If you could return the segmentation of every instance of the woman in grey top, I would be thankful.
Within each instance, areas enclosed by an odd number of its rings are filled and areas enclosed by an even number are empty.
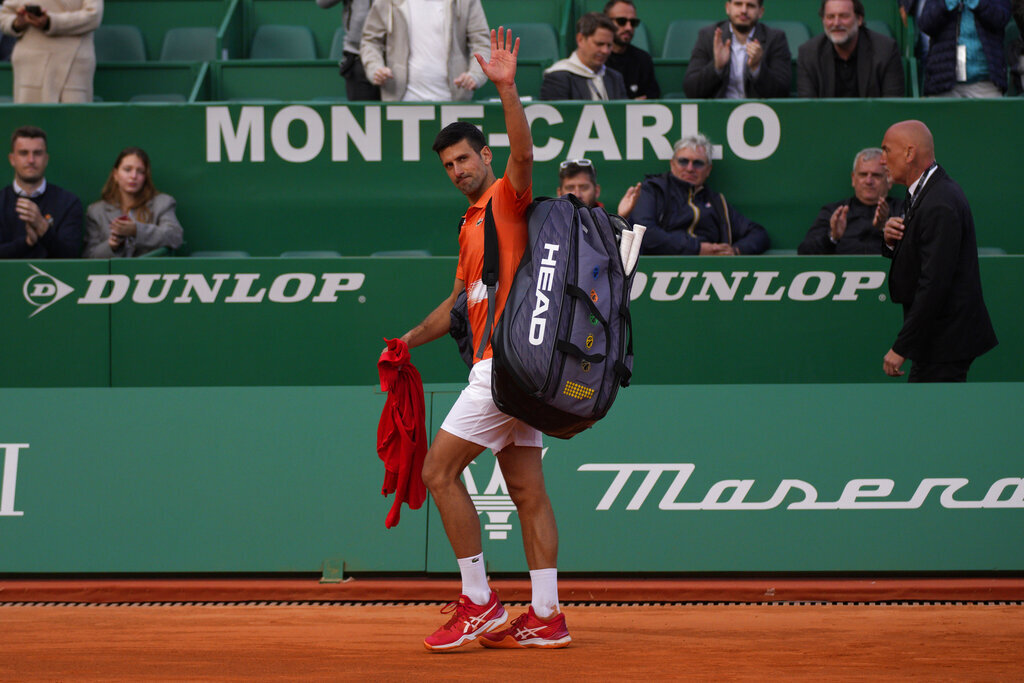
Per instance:
[[[175,249],[181,246],[184,232],[175,215],[176,199],[155,189],[152,179],[148,155],[140,148],[130,147],[121,151],[102,190],[101,199],[88,207],[86,218],[86,246],[83,256],[90,258],[103,258],[139,256],[162,247]]]

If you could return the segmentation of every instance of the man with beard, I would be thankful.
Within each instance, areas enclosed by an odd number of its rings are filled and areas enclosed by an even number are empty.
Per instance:
[[[24,126],[15,130],[12,137],[9,161],[15,172],[14,182],[0,190],[0,258],[23,259],[62,258],[78,258],[82,250],[83,209],[80,200],[73,194],[46,181],[45,172],[49,161],[46,134],[42,129],[30,126]]]
[[[650,54],[632,44],[635,32],[640,23],[633,0],[609,0],[603,11],[616,25],[616,29],[611,52],[607,61],[607,66],[621,73],[625,81],[627,94],[630,99],[658,99],[662,95],[655,76],[654,65]]]
[[[753,99],[788,97],[791,81],[791,54],[785,33],[759,23],[764,13],[763,0],[727,0],[725,7],[728,19],[700,30],[684,79],[684,90],[688,98],[708,98]]]
[[[864,8],[861,0],[823,0],[819,10],[824,32],[799,46],[797,80],[797,95],[806,98],[857,97],[902,97],[905,93],[904,73],[898,47],[894,40],[864,27]]]

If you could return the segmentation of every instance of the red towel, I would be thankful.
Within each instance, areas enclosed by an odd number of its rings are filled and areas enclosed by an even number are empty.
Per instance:
[[[389,393],[378,425],[377,442],[377,453],[385,465],[385,476],[381,495],[397,494],[385,522],[386,529],[398,525],[401,505],[404,501],[412,509],[420,509],[426,497],[426,489],[422,479],[422,468],[427,449],[424,395],[421,377],[417,370],[410,362],[408,345],[400,339],[385,339],[387,345],[378,362],[381,390]]]

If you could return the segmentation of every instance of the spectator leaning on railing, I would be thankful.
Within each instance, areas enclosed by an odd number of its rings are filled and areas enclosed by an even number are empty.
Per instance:
[[[59,102],[91,102],[93,98],[93,80],[96,63],[93,34],[102,21],[103,0],[33,0],[34,4],[16,0],[6,0],[0,8],[0,31],[19,38],[11,57],[13,73],[13,98],[16,103]]]

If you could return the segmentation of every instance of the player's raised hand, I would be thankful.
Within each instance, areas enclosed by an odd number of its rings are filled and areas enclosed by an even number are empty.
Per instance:
[[[503,26],[496,30],[491,29],[491,48],[489,61],[485,61],[479,53],[474,54],[484,73],[496,86],[505,85],[514,85],[519,45],[519,37],[513,42],[511,29],[505,32]]]

